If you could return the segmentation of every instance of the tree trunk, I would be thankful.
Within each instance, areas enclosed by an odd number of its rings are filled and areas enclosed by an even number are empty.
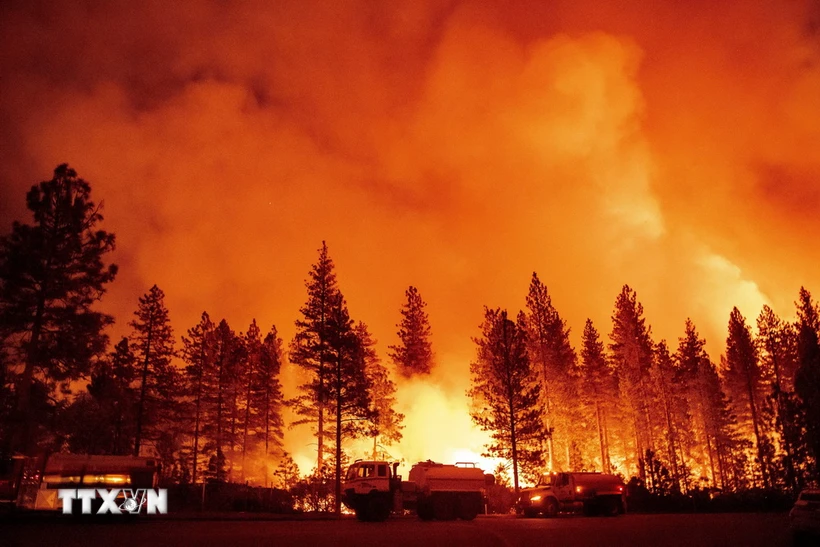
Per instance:
[[[761,472],[764,487],[769,488],[769,483],[767,470],[763,455],[763,448],[761,442],[761,438],[758,421],[756,404],[754,394],[754,389],[752,381],[751,374],[747,374],[747,388],[752,419],[759,464]]]
[[[42,330],[42,322],[45,311],[45,302],[43,298],[39,298],[31,331],[31,336],[27,350],[24,370],[21,379],[17,408],[20,422],[20,428],[17,442],[12,442],[12,451],[19,449],[25,454],[30,454],[33,450],[32,433],[34,422],[30,407],[31,389],[34,376],[34,370],[37,359],[39,341]]]
[[[199,432],[201,405],[202,380],[204,365],[204,349],[201,354],[202,361],[201,359],[197,381],[197,392],[195,404],[195,424],[193,448],[193,458],[192,483],[196,484],[198,464],[198,448]]]
[[[597,399],[596,401],[596,418],[597,426],[600,448],[602,467],[602,471],[605,473],[609,473],[607,466],[607,461],[605,451],[604,434],[602,425],[602,421],[600,403]]]
[[[342,359],[342,352],[339,351],[336,374],[336,441],[335,454],[336,458],[335,465],[335,512],[337,517],[341,517],[341,477],[342,473],[341,468],[341,458],[342,452],[341,448],[342,430],[342,399],[341,395],[342,385],[341,375]]]
[[[519,494],[519,480],[518,465],[517,444],[515,422],[514,393],[512,384],[511,369],[508,334],[506,321],[502,319],[503,323],[504,347],[504,353],[505,367],[507,374],[507,392],[510,421],[510,434],[514,481],[514,487],[515,499],[517,499]]]
[[[246,401],[243,437],[242,456],[242,482],[245,482],[246,470],[246,461],[247,445],[250,415],[253,367],[250,359],[249,361],[248,380],[246,396]]]
[[[136,430],[135,439],[134,451],[133,455],[138,457],[140,453],[141,445],[142,430],[143,424],[142,424],[147,385],[148,367],[150,359],[152,336],[152,325],[149,324],[145,349],[145,354],[141,379],[140,399],[138,405]]]

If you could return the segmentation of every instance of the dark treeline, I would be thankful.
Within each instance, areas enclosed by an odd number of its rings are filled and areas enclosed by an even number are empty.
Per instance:
[[[106,333],[115,318],[93,309],[117,274],[117,266],[106,263],[116,238],[101,228],[101,208],[90,199],[90,186],[66,165],[60,165],[51,179],[33,187],[26,196],[33,224],[15,223],[0,245],[0,456],[58,451],[78,453],[152,455],[162,459],[164,483],[236,482],[288,488],[301,508],[339,511],[341,475],[353,439],[364,439],[373,459],[401,439],[404,416],[395,411],[396,384],[375,350],[376,342],[365,323],[352,318],[324,242],[305,282],[307,297],[297,316],[295,335],[286,348],[275,326],[261,328],[254,318],[243,332],[205,313],[181,335],[173,331],[163,291],[154,284],[135,304],[129,335],[111,345]],[[552,303],[548,289],[534,273],[524,309],[514,317],[499,309],[486,309],[471,373],[471,413],[476,424],[492,436],[486,454],[511,462],[495,471],[503,477],[510,470],[514,489],[545,471],[594,470],[617,473],[657,495],[693,494],[706,488],[737,492],[758,488],[793,492],[816,478],[820,441],[820,313],[808,290],[799,289],[796,322],[785,321],[765,306],[753,325],[735,308],[729,314],[725,355],[717,362],[709,355],[693,321],[687,320],[676,344],[654,339],[635,291],[626,285],[616,299],[607,341],[588,319],[578,351],[570,343],[570,330]],[[397,331],[399,343],[388,348],[393,369],[404,378],[428,375],[434,367],[430,325],[419,290],[411,286],[406,292]],[[308,425],[316,440],[316,465],[305,478],[282,446],[286,426]],[[286,362],[296,365],[301,383],[293,399],[284,399],[280,376]],[[286,407],[297,417],[286,425]]]
[[[494,437],[486,455],[498,455],[511,462],[497,471],[502,474],[511,469],[516,490],[520,472],[532,483],[543,470],[602,471],[620,474],[635,486],[658,495],[685,495],[704,491],[743,492],[754,488],[792,493],[818,478],[820,377],[819,308],[805,288],[800,289],[796,303],[797,321],[785,321],[764,305],[753,328],[736,307],[729,313],[725,353],[718,364],[710,357],[693,321],[686,319],[683,334],[671,349],[666,340],[654,341],[635,291],[625,285],[615,302],[608,345],[590,320],[585,324],[579,353],[569,343],[569,329],[552,304],[546,287],[534,273],[524,309],[513,322],[503,310],[486,309],[476,360],[472,366],[473,420]]]
[[[244,332],[236,332],[225,319],[213,321],[207,312],[179,339],[174,334],[163,291],[154,284],[137,302],[128,335],[111,347],[105,331],[115,319],[93,309],[117,274],[117,265],[105,264],[116,237],[100,228],[101,208],[91,200],[91,186],[66,165],[60,165],[51,179],[33,187],[26,197],[34,224],[14,223],[10,234],[0,239],[0,456],[60,451],[112,455],[152,455],[161,459],[164,483],[235,482],[274,485],[292,490],[307,508],[325,509],[328,485],[335,483],[335,508],[338,512],[341,464],[346,460],[342,440],[364,436],[372,439],[373,455],[401,438],[403,416],[394,410],[396,386],[374,350],[375,342],[364,323],[352,321],[336,281],[333,264],[324,243],[307,282],[308,299],[296,323],[297,333],[290,346],[290,361],[304,369],[306,380],[293,400],[284,400],[279,376],[286,356],[275,325],[264,332],[254,318]],[[404,376],[429,373],[432,359],[425,305],[416,288],[410,287],[399,333],[400,344],[393,347],[395,363]],[[283,450],[284,410],[289,405],[299,417],[292,425],[313,424],[318,446],[317,464],[310,477],[303,480],[291,457]]]

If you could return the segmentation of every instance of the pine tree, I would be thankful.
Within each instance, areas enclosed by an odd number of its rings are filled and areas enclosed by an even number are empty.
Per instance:
[[[540,404],[540,387],[536,372],[531,365],[526,348],[526,333],[520,317],[518,324],[509,319],[505,310],[485,308],[485,318],[481,327],[482,336],[473,340],[477,345],[477,358],[471,365],[471,388],[467,393],[472,401],[471,417],[480,428],[491,433],[492,443],[486,446],[488,452],[484,455],[512,461],[513,480],[516,497],[519,490],[519,467],[541,466],[539,445],[544,435]]]
[[[136,428],[133,455],[139,456],[143,439],[149,429],[155,438],[160,431],[155,430],[159,422],[168,418],[168,412],[172,410],[175,396],[176,371],[171,364],[171,360],[175,353],[173,333],[168,312],[164,302],[164,292],[154,284],[149,291],[139,299],[139,306],[135,313],[136,319],[129,323],[133,330],[131,337],[139,369],[136,417]]]
[[[319,254],[319,260],[312,267],[306,285],[308,293],[308,302],[299,310],[303,317],[295,322],[297,332],[290,346],[290,360],[308,373],[308,382],[299,387],[301,394],[292,401],[295,411],[303,417],[292,425],[316,422],[317,454],[317,470],[321,471],[324,466],[325,417],[327,413],[328,387],[332,355],[329,348],[331,312],[335,302],[342,298],[337,285],[333,262],[329,255],[326,243],[323,241]]]
[[[547,468],[551,473],[557,466],[556,460],[563,461],[562,469],[570,470],[574,467],[570,455],[580,419],[576,402],[578,398],[577,357],[569,341],[569,329],[553,305],[546,287],[534,271],[526,300],[527,312],[524,317],[529,351],[535,369],[540,376],[542,403],[544,410],[544,427],[547,432],[548,462]],[[558,459],[555,450],[555,444],[563,444],[563,457]]]
[[[358,338],[363,357],[370,390],[371,406],[368,421],[368,436],[373,437],[373,460],[378,459],[378,451],[379,443],[389,446],[400,441],[402,437],[404,415],[395,411],[396,395],[396,387],[389,374],[388,370],[381,362],[374,348],[376,343],[363,322],[359,322],[354,329]]]
[[[691,438],[684,440],[686,453],[684,463],[688,470],[704,469],[708,470],[712,484],[726,487],[731,478],[740,475],[736,470],[743,466],[739,461],[739,441],[731,426],[736,418],[731,414],[728,401],[721,388],[717,371],[705,349],[705,340],[700,337],[693,322],[687,318],[685,325],[685,336],[679,339],[679,345],[675,357],[677,364],[678,380],[686,396],[681,402],[690,417]]]
[[[685,335],[680,338],[675,357],[677,365],[677,379],[685,395],[681,402],[683,411],[688,414],[690,426],[687,436],[681,438],[682,447],[685,451],[683,460],[686,467],[692,470],[708,463],[708,468],[712,474],[712,482],[716,482],[714,454],[707,446],[712,446],[707,438],[709,436],[708,417],[710,413],[709,404],[702,381],[703,371],[708,365],[709,358],[705,350],[705,340],[701,339],[691,319],[687,318],[685,325]],[[688,483],[684,487],[688,491]]]
[[[262,342],[258,369],[256,371],[256,379],[252,396],[259,415],[259,429],[263,438],[265,454],[269,455],[275,451],[281,450],[283,437],[283,425],[282,410],[284,403],[279,376],[283,359],[282,340],[278,335],[276,327],[273,326]]]
[[[185,371],[187,392],[193,401],[192,409],[193,415],[192,456],[191,460],[192,474],[192,483],[196,484],[198,477],[200,449],[200,436],[202,432],[203,414],[205,410],[205,391],[208,379],[213,373],[214,362],[213,349],[214,327],[207,312],[203,312],[199,323],[188,330],[187,337],[182,338],[183,347],[182,356],[187,364]]]
[[[775,471],[782,470],[785,484],[793,493],[798,489],[801,479],[797,468],[805,466],[805,460],[801,455],[805,453],[805,442],[796,412],[798,403],[793,393],[795,372],[797,368],[797,332],[792,324],[781,320],[769,306],[765,304],[757,320],[758,333],[756,339],[761,359],[761,366],[765,371],[765,375],[771,379],[770,398],[772,402],[775,426],[782,450],[779,466],[775,466]]]
[[[735,413],[751,424],[754,435],[758,464],[764,488],[769,486],[768,468],[764,452],[765,439],[761,421],[761,412],[763,407],[764,393],[763,385],[765,380],[759,364],[757,348],[753,341],[751,330],[738,310],[735,306],[730,314],[728,329],[725,377],[727,388],[734,405]]]
[[[256,385],[261,358],[262,348],[261,332],[254,318],[244,336],[243,368],[239,372],[236,384],[241,386],[244,392],[242,398],[243,409],[242,424],[243,425],[241,454],[241,465],[242,471],[241,482],[245,482],[248,449],[250,444],[254,444],[251,437],[256,437],[258,419],[258,410],[253,403],[253,394],[257,390]]]
[[[611,461],[609,450],[608,415],[616,397],[616,385],[605,356],[603,343],[591,320],[587,318],[582,336],[582,365],[581,376],[583,383],[582,392],[593,408],[597,432],[597,439],[600,450],[601,468],[604,473],[611,473]]]
[[[810,294],[805,288],[801,287],[797,304],[798,318],[798,357],[799,367],[796,373],[795,382],[795,390],[802,402],[805,413],[805,422],[807,426],[807,439],[814,462],[812,476],[816,481],[820,476],[820,342],[818,342],[818,333],[820,329],[820,311],[817,304],[813,301]]]
[[[342,445],[344,437],[353,438],[367,434],[367,423],[370,419],[371,400],[369,380],[366,369],[366,353],[364,345],[353,328],[353,322],[350,318],[345,300],[339,292],[331,306],[328,325],[328,347],[331,358],[327,389],[328,414],[336,420],[333,430],[335,438],[335,451],[333,456],[335,492],[335,513],[341,515],[341,494],[342,466],[345,456]]]
[[[698,380],[698,392],[703,402],[706,448],[709,455],[713,484],[728,490],[737,490],[745,487],[747,463],[746,455],[751,444],[737,432],[737,416],[732,413],[729,400],[722,389],[716,367],[707,356],[700,364]],[[717,477],[715,473],[715,464],[717,468]]]
[[[114,321],[109,315],[92,310],[93,304],[102,298],[106,285],[114,279],[118,267],[104,264],[105,255],[114,249],[114,235],[96,227],[102,221],[101,208],[90,199],[91,187],[64,163],[55,169],[53,178],[31,188],[27,195],[27,205],[34,215],[34,225],[13,222],[11,234],[0,238],[0,345],[10,349],[9,361],[22,364],[13,437],[6,440],[14,450],[31,451],[36,443],[34,436],[35,418],[32,408],[32,385],[35,380],[50,391],[58,383],[76,380],[88,372],[94,359],[104,353],[107,343],[103,329]]]
[[[127,338],[122,338],[109,355],[108,359],[101,362],[95,374],[92,374],[91,381],[87,388],[90,395],[99,401],[110,417],[111,439],[111,446],[105,453],[120,455],[125,455],[130,453],[135,433],[134,407],[135,391],[131,386],[137,373],[136,358],[132,352]]]
[[[398,325],[399,329],[398,334],[401,344],[388,347],[391,350],[389,354],[398,371],[403,377],[408,378],[418,375],[430,374],[433,366],[433,358],[432,345],[430,340],[431,332],[428,316],[425,310],[426,305],[417,288],[410,285],[405,294],[407,300],[401,311],[402,319]]]
[[[678,488],[687,489],[686,468],[681,451],[683,433],[688,427],[688,417],[684,413],[686,408],[685,391],[680,384],[678,372],[665,340],[661,340],[654,348],[654,365],[652,369],[654,383],[661,405],[665,422],[665,430],[666,456],[672,467],[671,472],[671,478]]]
[[[226,454],[226,448],[235,444],[232,436],[230,403],[235,381],[235,371],[241,355],[241,345],[235,332],[231,329],[226,320],[222,319],[213,332],[212,346],[213,356],[213,364],[210,373],[206,372],[203,376],[203,417],[202,430],[207,439],[203,452],[208,455],[208,475],[220,482],[228,480],[230,462]]]
[[[626,429],[631,431],[634,441],[634,461],[638,462],[644,455],[646,450],[654,450],[652,407],[656,401],[651,379],[652,352],[653,345],[650,336],[650,330],[645,322],[642,305],[638,302],[636,292],[625,284],[616,300],[615,309],[612,317],[613,325],[610,348],[614,369],[618,377],[620,393],[628,412],[629,423]],[[646,480],[645,476],[641,472],[641,479]]]

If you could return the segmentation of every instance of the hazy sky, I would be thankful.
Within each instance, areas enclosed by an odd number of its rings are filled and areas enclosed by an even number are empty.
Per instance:
[[[636,289],[655,337],[677,342],[687,316],[693,318],[715,359],[723,349],[729,312],[734,304],[753,322],[764,302],[790,318],[799,286],[820,290],[820,6],[812,1],[567,2],[303,1],[102,2],[6,0],[0,6],[0,229],[7,234],[13,219],[26,219],[24,192],[66,161],[91,183],[95,200],[104,202],[105,227],[116,234],[120,273],[101,306],[117,316],[122,331],[140,296],[155,282],[164,290],[177,335],[196,323],[203,309],[243,332],[254,316],[265,330],[274,322],[287,342],[305,295],[303,282],[325,238],[353,317],[369,324],[383,355],[393,342],[406,286],[415,284],[428,302],[439,368],[431,382],[406,386],[401,397],[411,437],[423,437],[428,415],[450,412],[458,422],[441,435],[468,428],[463,395],[483,305],[522,308],[531,273],[536,270],[571,328],[576,346],[587,316],[607,335],[614,299],[624,282]],[[404,443],[401,451],[410,459],[422,450]]]

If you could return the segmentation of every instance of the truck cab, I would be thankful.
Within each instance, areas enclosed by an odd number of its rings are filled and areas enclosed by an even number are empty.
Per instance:
[[[392,476],[390,466],[386,461],[357,461],[348,468],[345,478],[345,491],[350,489],[357,494],[368,494],[372,492],[389,492],[391,489],[391,482]]]
[[[401,488],[401,477],[396,474],[398,463],[391,464],[386,461],[358,460],[347,469],[343,486],[343,503],[355,512],[358,519],[364,521],[382,521],[387,519],[394,507],[395,491]]]

